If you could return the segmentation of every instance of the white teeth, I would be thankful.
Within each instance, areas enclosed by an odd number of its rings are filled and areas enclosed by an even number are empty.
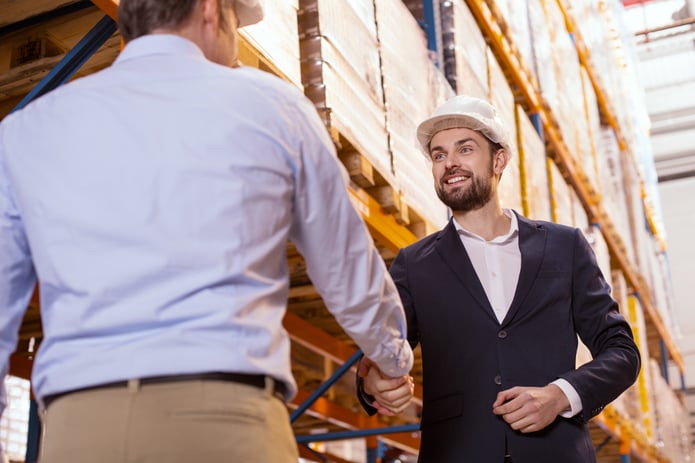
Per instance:
[[[460,176],[452,178],[448,180],[447,179],[447,184],[452,184],[457,182],[466,180],[468,177],[463,176]]]

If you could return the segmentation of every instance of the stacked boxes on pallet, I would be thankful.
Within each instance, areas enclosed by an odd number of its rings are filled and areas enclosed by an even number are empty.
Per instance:
[[[240,33],[255,49],[260,51],[287,79],[298,86],[302,84],[300,68],[300,59],[297,18],[298,0],[274,0],[272,5],[265,9],[264,19],[259,23],[240,29]]]
[[[597,163],[598,181],[602,199],[602,206],[610,218],[618,233],[622,237],[631,237],[630,226],[628,213],[625,206],[628,202],[625,190],[625,178],[622,162],[623,155],[620,150],[614,130],[604,125],[599,131],[599,148],[600,162]],[[632,258],[632,254],[628,252],[628,257]]]
[[[499,196],[503,207],[510,208],[522,213],[523,209],[523,204],[521,192],[521,181],[520,177],[518,140],[516,128],[516,121],[514,96],[502,70],[492,52],[488,50],[487,65],[488,63],[489,93],[488,98],[497,109],[499,115],[508,131],[511,149],[511,157],[508,165],[504,171],[499,183]]]
[[[442,19],[450,18],[451,27],[450,31],[444,30],[445,38],[451,38],[447,43],[452,49],[454,62],[454,77],[449,72],[447,76],[458,94],[484,98],[489,96],[487,52],[487,45],[474,17],[464,2],[452,2],[450,6],[442,11]]]
[[[423,218],[438,228],[447,221],[447,211],[438,199],[434,191],[430,164],[416,143],[416,127],[418,123],[431,115],[435,108],[453,94],[449,84],[430,58],[422,30],[401,0],[384,0],[376,3],[376,22],[378,30],[386,107],[387,130],[397,184],[406,203]]]
[[[520,168],[522,180],[522,195],[526,203],[525,211],[527,216],[533,219],[551,221],[552,219],[550,201],[545,147],[529,118],[521,106],[516,105],[516,123],[518,142]]]
[[[330,0],[302,0],[299,20],[300,26],[302,57],[302,76],[306,94],[317,106],[328,126],[338,131],[361,153],[365,155],[378,172],[390,183],[394,183],[391,156],[388,148],[379,53],[373,2],[369,0],[334,1]]]
[[[659,363],[652,359],[648,367],[651,369],[653,392],[652,403],[659,403],[655,410],[654,435],[657,444],[661,449],[662,453],[673,462],[682,462],[689,461],[690,451],[690,428],[689,417],[680,400],[660,373]]]
[[[575,226],[574,217],[573,199],[569,185],[567,184],[560,171],[554,163],[549,162],[549,179],[553,209],[553,215],[555,222],[571,226]]]

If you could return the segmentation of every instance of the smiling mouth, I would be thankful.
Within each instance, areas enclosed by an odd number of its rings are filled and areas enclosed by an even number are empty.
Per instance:
[[[449,185],[450,185],[466,181],[467,180],[471,177],[468,176],[458,176],[447,179],[445,183]]]

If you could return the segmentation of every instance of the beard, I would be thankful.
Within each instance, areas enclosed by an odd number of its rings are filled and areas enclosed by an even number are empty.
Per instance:
[[[469,171],[456,172],[457,173],[462,173],[469,177],[469,184],[449,190],[445,190],[445,185],[443,180],[438,181],[435,186],[436,192],[441,201],[453,211],[463,212],[467,212],[479,209],[489,202],[492,196],[493,190],[491,180],[494,174],[491,167],[487,177],[478,176]],[[443,177],[454,172],[447,172]]]

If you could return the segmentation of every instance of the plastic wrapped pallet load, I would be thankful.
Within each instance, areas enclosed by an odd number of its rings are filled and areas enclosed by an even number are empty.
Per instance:
[[[519,162],[518,138],[516,131],[516,107],[513,93],[500,66],[491,51],[488,48],[488,59],[489,93],[488,98],[497,109],[499,115],[508,131],[511,148],[511,158],[501,177],[499,187],[499,194],[502,206],[523,213],[523,209]]]
[[[263,22],[240,29],[240,35],[250,43],[293,83],[301,88],[302,82],[300,64],[299,37],[297,20],[298,0],[267,0]]]
[[[533,219],[552,221],[551,212],[545,146],[522,107],[517,105],[516,110],[516,119],[520,167],[523,189],[522,193],[527,205],[526,215]]]
[[[437,197],[434,191],[430,165],[416,141],[416,127],[419,122],[429,117],[436,107],[452,95],[452,91],[442,74],[436,69],[429,56],[422,30],[401,0],[384,0],[376,3],[376,14],[381,53],[387,121],[387,127],[397,185],[406,203],[424,219],[437,228],[447,221],[447,210]]]
[[[456,93],[482,98],[486,98],[489,92],[488,79],[487,45],[474,17],[464,2],[453,2],[453,39],[456,68]]]
[[[628,212],[625,206],[627,199],[625,191],[625,175],[623,169],[622,156],[615,133],[610,127],[603,126],[600,131],[599,149],[597,159],[598,174],[603,207],[611,219],[620,237],[630,237],[630,229]]]
[[[651,370],[653,393],[652,403],[656,404],[655,412],[654,435],[661,452],[673,462],[686,462],[689,455],[689,442],[690,434],[688,413],[684,406],[661,374],[659,364],[652,358],[649,366]]]
[[[389,183],[394,181],[391,165],[391,156],[388,148],[379,54],[373,2],[366,0],[336,1],[328,0],[318,0],[310,7],[305,7],[300,16],[302,35],[302,70],[306,93],[324,114],[325,122],[343,135],[362,154]]]
[[[550,190],[554,212],[553,216],[556,222],[570,226],[574,226],[574,211],[572,197],[570,193],[570,187],[566,182],[558,168],[553,162],[549,162],[549,170]]]

